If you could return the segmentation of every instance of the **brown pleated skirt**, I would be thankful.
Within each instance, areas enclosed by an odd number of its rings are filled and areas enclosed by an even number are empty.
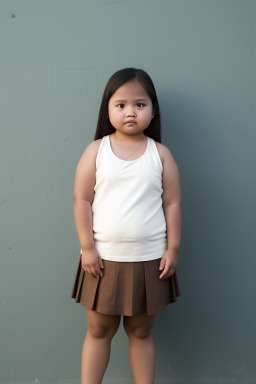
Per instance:
[[[104,314],[133,316],[141,313],[154,314],[165,311],[167,305],[177,301],[177,297],[181,295],[178,283],[176,272],[167,279],[159,279],[160,274],[163,273],[159,269],[161,259],[157,259],[148,261],[128,262],[119,262],[102,259],[104,267],[102,277],[95,277],[82,269],[81,253],[76,273],[71,296],[75,301],[90,310],[94,310]]]

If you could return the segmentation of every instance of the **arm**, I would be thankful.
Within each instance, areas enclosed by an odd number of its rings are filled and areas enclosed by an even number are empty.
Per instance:
[[[92,214],[91,204],[92,204],[94,193],[96,167],[95,163],[99,142],[95,141],[88,145],[78,163],[75,176],[74,187],[74,218],[76,227],[82,250],[82,265],[84,270],[95,276],[101,275],[100,266],[103,267],[102,261],[94,245]]]
[[[160,265],[160,269],[164,269],[159,278],[167,278],[172,275],[173,275],[178,265],[178,256],[180,247],[181,235],[182,221],[181,198],[181,189],[179,169],[171,153],[168,148],[163,146],[162,150],[163,162],[163,174],[162,178],[163,182],[163,193],[162,197],[163,203],[163,208],[165,216],[167,229],[167,249],[162,258]]]

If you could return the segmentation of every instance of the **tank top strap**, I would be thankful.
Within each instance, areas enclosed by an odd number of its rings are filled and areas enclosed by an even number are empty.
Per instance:
[[[106,152],[108,142],[107,144],[107,142],[108,136],[103,136],[100,144],[96,158],[96,167],[97,169],[99,164],[101,157],[102,159],[103,153],[104,152]]]
[[[155,160],[158,164],[163,171],[163,165],[157,148],[155,140],[149,137],[148,136],[149,140],[149,152],[151,155]]]

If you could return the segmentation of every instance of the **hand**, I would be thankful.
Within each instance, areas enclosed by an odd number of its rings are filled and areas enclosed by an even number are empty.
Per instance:
[[[177,268],[178,264],[178,257],[179,251],[177,250],[171,250],[167,249],[163,255],[160,263],[159,270],[162,270],[162,272],[160,276],[158,277],[161,279],[166,279],[173,275],[175,272]]]
[[[103,276],[103,274],[100,268],[104,268],[104,266],[101,258],[96,248],[90,248],[92,249],[87,249],[83,250],[82,248],[82,267],[85,271],[86,272],[96,277]]]

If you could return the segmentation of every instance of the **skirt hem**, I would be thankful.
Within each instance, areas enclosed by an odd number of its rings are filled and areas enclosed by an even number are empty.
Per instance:
[[[166,303],[166,307],[160,307],[154,308],[149,312],[146,310],[140,312],[136,311],[132,312],[128,312],[121,309],[122,310],[110,311],[109,311],[103,308],[97,307],[97,310],[89,307],[89,306],[81,302],[77,301],[74,302],[80,304],[84,307],[84,308],[90,310],[104,314],[111,315],[130,316],[135,316],[143,313],[147,313],[147,315],[153,315],[158,313],[165,312],[167,309],[167,305],[174,303],[175,302],[171,302],[167,304]],[[177,301],[176,299],[175,303]]]

